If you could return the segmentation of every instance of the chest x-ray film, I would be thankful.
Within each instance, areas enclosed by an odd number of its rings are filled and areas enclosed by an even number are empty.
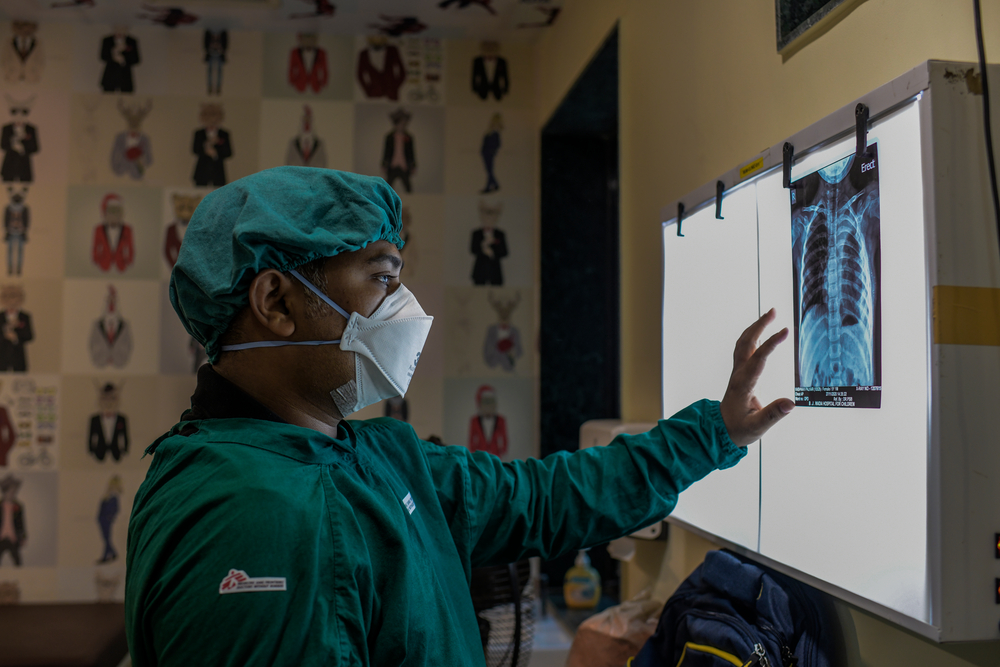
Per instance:
[[[852,154],[794,182],[790,190],[792,243],[795,364],[795,403],[800,406],[856,408],[879,408],[881,404],[881,292],[880,269],[880,202],[877,145],[870,145],[862,160]]]

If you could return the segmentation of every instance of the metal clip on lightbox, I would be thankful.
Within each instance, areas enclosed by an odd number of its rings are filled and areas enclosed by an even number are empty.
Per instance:
[[[937,642],[1000,639],[1000,556],[996,544],[1000,526],[1000,270],[975,65],[930,61],[852,103],[663,209],[664,277],[662,382],[664,414],[726,386],[731,368],[728,351],[745,326],[773,305],[779,314],[773,330],[787,326],[792,334],[772,357],[757,390],[763,402],[794,395],[798,407],[733,469],[716,472],[684,492],[671,520]],[[670,228],[683,210],[683,238]],[[717,182],[731,184],[718,198]],[[665,289],[681,282],[696,289]]]

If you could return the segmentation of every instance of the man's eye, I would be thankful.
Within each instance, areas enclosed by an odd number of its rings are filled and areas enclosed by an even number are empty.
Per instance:
[[[392,277],[387,275],[381,275],[376,277],[379,281],[383,282],[384,285],[389,285],[390,281],[391,281]]]

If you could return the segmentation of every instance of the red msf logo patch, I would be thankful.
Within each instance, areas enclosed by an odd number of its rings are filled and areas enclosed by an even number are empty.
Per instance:
[[[249,580],[249,578],[245,572],[239,570],[231,569],[220,585],[220,593],[227,592],[236,588],[238,584]]]
[[[287,591],[286,578],[268,577],[251,578],[244,570],[230,569],[229,574],[220,582],[219,593],[224,594],[248,592]]]

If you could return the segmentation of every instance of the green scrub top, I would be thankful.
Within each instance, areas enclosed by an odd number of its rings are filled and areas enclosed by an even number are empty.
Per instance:
[[[338,439],[279,421],[239,418],[184,421],[156,444],[152,464],[135,500],[128,533],[126,613],[128,639],[134,666],[395,665],[469,666],[486,664],[469,590],[471,568],[508,563],[530,556],[547,558],[604,543],[661,520],[674,508],[679,492],[715,469],[733,466],[746,453],[729,439],[717,402],[704,400],[689,406],[644,435],[621,435],[609,446],[507,463],[492,455],[456,446],[444,447],[421,441],[408,424],[388,418],[345,422]]]

